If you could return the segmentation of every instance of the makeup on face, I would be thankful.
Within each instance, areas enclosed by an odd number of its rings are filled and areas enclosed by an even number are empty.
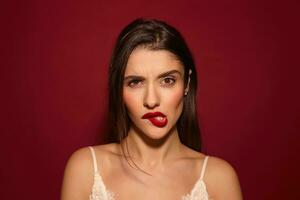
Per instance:
[[[146,119],[150,121],[154,126],[162,128],[163,127],[167,125],[168,121],[167,117],[164,114],[160,112],[149,112],[145,114],[142,117],[142,119]]]
[[[130,56],[125,70],[123,86],[123,96],[125,105],[130,119],[135,126],[142,130],[144,134],[152,138],[161,138],[165,135],[174,127],[182,111],[184,90],[184,69],[181,63],[176,59],[172,53],[163,50],[159,51],[155,51],[144,49],[136,49]]]
[[[161,74],[156,78],[159,79],[160,79],[160,85],[164,87],[170,87],[175,84],[178,78],[182,76],[181,72],[180,72],[177,70],[171,70]],[[129,75],[124,77],[124,84],[127,86],[132,87],[130,88],[140,87],[143,85],[146,79],[145,77],[136,75]]]

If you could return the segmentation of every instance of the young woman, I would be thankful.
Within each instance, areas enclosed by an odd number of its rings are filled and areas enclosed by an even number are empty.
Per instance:
[[[75,152],[71,157],[66,167],[62,190],[61,200],[200,200],[241,200],[242,196],[237,176],[233,168],[224,160],[214,157],[205,155],[200,152],[200,135],[197,121],[196,106],[196,93],[197,79],[195,66],[193,58],[181,34],[175,29],[162,21],[137,19],[124,28],[118,37],[111,61],[109,73],[109,109],[111,127],[109,132],[113,142],[109,144],[83,148]]]

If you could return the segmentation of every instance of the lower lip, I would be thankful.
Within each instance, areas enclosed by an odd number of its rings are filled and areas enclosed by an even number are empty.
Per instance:
[[[166,117],[163,118],[163,120],[158,120],[154,117],[152,118],[148,118],[149,121],[155,126],[159,127],[163,127],[167,125],[168,121]]]

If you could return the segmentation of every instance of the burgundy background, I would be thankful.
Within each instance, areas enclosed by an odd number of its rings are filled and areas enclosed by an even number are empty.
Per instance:
[[[165,20],[179,29],[185,37],[195,56],[200,82],[198,104],[205,153],[227,159],[235,168],[238,174],[245,199],[297,199],[299,195],[299,139],[300,122],[299,91],[299,30],[298,5],[297,1],[281,1],[277,3],[273,1],[168,1],[159,0],[145,1],[139,0],[122,2],[112,1],[77,1],[71,0],[57,1],[9,1],[2,3],[1,32],[1,98],[0,193],[0,199],[59,199],[63,170],[67,159],[74,150],[80,147],[97,143],[105,131],[105,115],[107,103],[107,66],[114,42],[121,28],[134,19],[141,16]]]

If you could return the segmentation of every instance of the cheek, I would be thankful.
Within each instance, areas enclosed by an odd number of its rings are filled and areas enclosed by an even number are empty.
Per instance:
[[[138,101],[138,98],[135,97],[137,96],[128,91],[124,90],[123,95],[123,97],[124,103],[130,115],[132,115],[130,114],[135,112],[133,111],[139,110],[138,105],[139,105],[137,101]]]
[[[181,89],[178,89],[170,93],[166,94],[167,96],[165,97],[166,101],[165,103],[170,107],[174,108],[175,109],[181,109],[183,102],[183,98],[184,94],[183,93],[183,89],[179,88]]]

